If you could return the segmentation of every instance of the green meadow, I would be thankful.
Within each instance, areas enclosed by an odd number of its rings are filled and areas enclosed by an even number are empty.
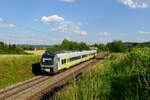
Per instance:
[[[36,63],[39,63],[40,61],[41,56],[31,55],[0,55],[0,89],[17,83],[31,78],[35,76],[32,72],[32,65]]]

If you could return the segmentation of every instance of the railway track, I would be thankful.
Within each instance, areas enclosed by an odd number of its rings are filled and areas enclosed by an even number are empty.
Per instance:
[[[73,67],[60,73],[53,76],[38,76],[34,78],[23,82],[6,88],[1,90],[0,91],[0,100],[35,100],[40,99],[42,94],[46,93],[46,92],[51,90],[55,88],[56,87],[60,86],[67,83],[68,82],[75,79],[75,77],[82,73],[88,67],[98,62],[103,58],[107,57],[110,54],[106,53],[104,54],[99,55],[94,59],[92,59],[86,62],[84,62],[78,65],[75,66],[77,67]]]

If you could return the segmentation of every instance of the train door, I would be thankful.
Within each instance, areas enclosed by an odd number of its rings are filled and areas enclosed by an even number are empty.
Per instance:
[[[68,56],[67,57],[67,68],[71,67],[70,66],[70,60]]]

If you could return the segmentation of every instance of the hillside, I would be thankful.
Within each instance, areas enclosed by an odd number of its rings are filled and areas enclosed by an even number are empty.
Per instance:
[[[150,92],[150,77],[149,79],[150,71],[150,67],[149,69],[150,63],[150,51],[147,47],[143,49],[138,49],[129,53],[121,54],[123,53],[112,54],[109,56],[110,57],[102,62],[101,62],[90,69],[86,72],[69,87],[64,91],[60,92],[57,96],[57,100],[90,100],[140,100],[149,100],[150,98],[149,94]]]
[[[32,73],[32,68],[34,67],[33,65],[40,62],[41,56],[29,55],[0,55],[0,89],[17,83],[31,78],[35,76],[33,72]]]

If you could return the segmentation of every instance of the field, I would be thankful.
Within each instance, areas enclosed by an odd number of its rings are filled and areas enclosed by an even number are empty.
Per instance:
[[[55,97],[59,100],[148,100],[150,99],[149,95],[150,91],[150,61],[150,50],[147,48],[143,48],[145,49],[140,49],[134,50],[129,53],[121,54],[123,53],[117,54],[119,53],[111,54],[109,58],[100,63],[96,65],[90,69],[76,80],[73,84],[64,91],[61,92]]]
[[[111,100],[149,100],[150,98],[149,96],[150,92],[150,49],[148,48],[144,48],[140,49],[136,48],[133,48],[130,52],[122,53],[113,53],[106,59],[92,67],[76,80],[75,80],[73,84],[69,86],[66,90],[59,92],[59,94],[55,97],[59,100]],[[33,65],[39,62],[41,57],[42,56],[36,55],[0,55],[0,88],[4,88],[11,85],[31,78],[35,76],[32,71],[32,69]]]
[[[4,88],[13,84],[15,84],[22,81],[29,79],[35,76],[32,72],[33,63],[34,64],[40,62],[40,60],[41,56],[33,55],[0,55],[0,89],[3,88]]]
[[[44,50],[32,50],[34,51],[29,50],[25,50],[26,53],[37,55],[41,55],[46,51]]]

